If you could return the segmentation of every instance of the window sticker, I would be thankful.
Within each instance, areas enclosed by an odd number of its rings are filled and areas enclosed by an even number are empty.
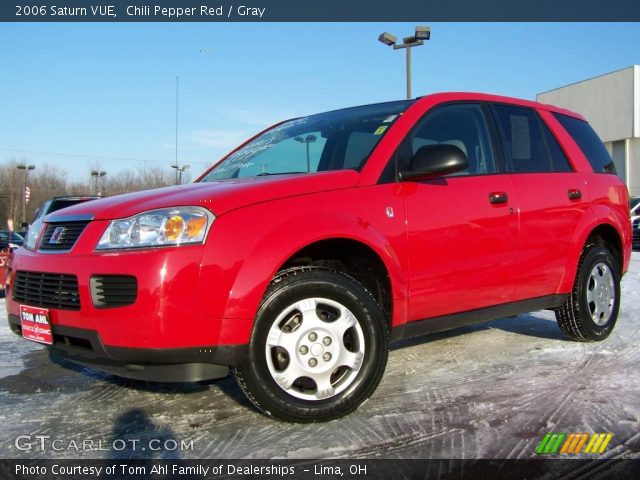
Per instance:
[[[399,115],[389,115],[384,119],[382,123],[390,123],[394,121],[398,116]]]
[[[380,126],[375,130],[374,135],[380,135],[386,131],[387,127],[386,125],[382,125],[384,126]]]
[[[510,115],[511,129],[511,155],[513,160],[527,160],[531,159],[531,145],[530,136],[529,121],[526,116]]]

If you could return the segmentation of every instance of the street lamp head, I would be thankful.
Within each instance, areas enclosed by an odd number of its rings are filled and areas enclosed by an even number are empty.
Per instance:
[[[431,31],[430,27],[426,26],[416,26],[415,33],[415,39],[420,40],[428,40],[430,39]]]
[[[397,37],[387,32],[383,32],[379,37],[378,40],[383,43],[389,46],[394,46],[397,40]]]
[[[100,171],[99,174],[100,177],[102,177],[106,175],[108,173],[105,171]]]

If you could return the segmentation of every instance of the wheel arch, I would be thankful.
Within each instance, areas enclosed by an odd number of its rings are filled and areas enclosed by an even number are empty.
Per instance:
[[[621,275],[625,267],[625,252],[623,239],[618,228],[613,224],[607,221],[601,221],[584,230],[581,235],[575,243],[576,247],[569,257],[563,278],[558,289],[558,293],[567,293],[572,290],[577,272],[580,257],[585,247],[591,244],[605,244],[614,257],[615,264]]]
[[[379,254],[369,245],[359,240],[345,237],[333,237],[314,242],[300,249],[288,258],[275,273],[294,267],[303,266],[321,266],[347,274],[364,286],[373,296],[385,315],[389,328],[391,328],[393,315],[393,306],[392,283],[387,266]]]
[[[225,319],[251,319],[252,324],[269,284],[277,273],[288,267],[310,265],[323,266],[337,270],[346,265],[348,270],[344,272],[357,280],[369,290],[380,304],[390,326],[406,321],[406,279],[403,257],[397,253],[384,235],[369,224],[364,228],[354,219],[336,215],[314,219],[314,229],[303,236],[297,219],[272,229],[271,233],[261,238],[245,256],[259,261],[244,262],[240,267],[232,284],[224,315]],[[283,241],[282,231],[286,231],[287,225],[296,225],[295,242]],[[372,278],[377,275],[383,277],[379,283],[374,283]],[[243,334],[249,342],[250,331]]]

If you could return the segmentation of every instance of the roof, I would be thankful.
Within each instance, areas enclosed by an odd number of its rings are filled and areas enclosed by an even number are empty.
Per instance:
[[[586,119],[580,114],[564,108],[552,105],[529,100],[491,94],[472,92],[444,92],[427,95],[418,99],[419,102],[427,101],[431,102],[435,101],[439,102],[466,101],[479,101],[501,103],[526,107],[540,109],[577,118],[584,121]]]

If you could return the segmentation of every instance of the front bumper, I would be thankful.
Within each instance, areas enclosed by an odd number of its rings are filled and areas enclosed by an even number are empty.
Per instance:
[[[228,367],[241,363],[246,357],[248,350],[246,345],[209,346],[189,348],[156,349],[150,348],[133,348],[106,346],[97,332],[78,328],[57,325],[52,327],[54,344],[48,347],[52,354],[86,366],[130,379],[164,382],[190,382],[225,377],[228,373]],[[11,330],[21,336],[21,326],[19,316],[10,314],[8,319]]]
[[[116,347],[155,349],[190,348],[206,345],[231,345],[248,343],[248,319],[223,319],[223,310],[229,290],[229,276],[222,273],[216,278],[216,284],[199,285],[204,247],[199,245],[113,252],[95,252],[94,248],[108,221],[92,221],[86,228],[71,251],[62,253],[54,252],[34,252],[21,248],[14,252],[9,270],[6,295],[8,314],[19,315],[20,302],[15,300],[12,289],[18,271],[77,277],[77,294],[74,298],[80,304],[72,308],[56,305],[37,305],[28,300],[22,303],[48,308],[52,325],[76,328],[97,332],[105,345]],[[91,294],[91,281],[94,276],[129,275],[137,280],[137,296],[133,304],[111,308],[97,305]],[[234,328],[242,324],[243,328]]]
[[[128,378],[158,381],[194,381],[225,376],[229,366],[236,366],[245,357],[252,323],[251,319],[225,318],[224,309],[230,289],[231,275],[209,259],[207,281],[201,282],[204,247],[200,245],[97,253],[94,248],[108,221],[91,221],[68,252],[35,252],[21,248],[14,252],[7,273],[6,304],[10,327],[15,333],[21,334],[20,305],[47,308],[54,341],[50,351],[73,361]],[[133,301],[117,306],[102,304],[95,299],[95,276],[107,278],[135,277],[136,292]],[[113,291],[118,295],[124,285],[118,283]]]

